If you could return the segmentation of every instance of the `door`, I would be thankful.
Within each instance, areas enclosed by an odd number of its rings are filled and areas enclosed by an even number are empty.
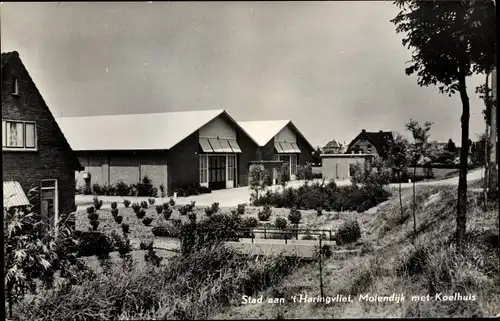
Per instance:
[[[40,206],[42,222],[44,231],[48,231],[52,230],[57,231],[56,227],[58,220],[58,194],[57,181],[52,179],[41,180],[41,208]]]
[[[213,190],[222,189],[226,188],[226,155],[209,156],[209,188]]]
[[[227,156],[227,173],[226,188],[231,188],[235,187],[236,165],[235,167],[236,162],[236,158],[234,154],[230,154],[228,155]]]

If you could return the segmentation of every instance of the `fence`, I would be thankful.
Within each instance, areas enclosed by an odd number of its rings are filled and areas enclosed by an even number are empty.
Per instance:
[[[294,228],[286,230],[278,228],[241,228],[236,231],[240,232],[242,237],[247,237],[251,238],[253,244],[254,242],[256,232],[257,233],[264,234],[264,239],[267,239],[268,234],[294,235],[297,241],[299,234],[304,235],[309,235],[313,234],[318,235],[319,240],[321,240],[324,234],[329,235],[328,240],[332,242],[334,234],[331,230],[321,229],[306,229]],[[284,237],[285,245],[288,242],[288,238]]]

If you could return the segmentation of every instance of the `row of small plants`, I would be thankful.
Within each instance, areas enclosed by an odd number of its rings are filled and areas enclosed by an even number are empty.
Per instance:
[[[95,195],[118,196],[136,196],[159,197],[157,196],[165,197],[167,193],[163,184],[160,185],[160,189],[158,192],[158,188],[154,187],[152,181],[148,176],[144,176],[141,182],[134,184],[127,184],[122,181],[120,181],[115,184],[106,184],[102,185],[97,183],[93,184],[91,188],[82,186],[77,189],[77,193],[85,195],[89,195],[93,194]]]

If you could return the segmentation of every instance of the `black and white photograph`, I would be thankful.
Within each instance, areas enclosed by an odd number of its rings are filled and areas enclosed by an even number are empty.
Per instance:
[[[383,0],[377,1],[272,1],[0,2],[4,279],[4,318],[9,321],[350,319],[387,318],[500,318],[500,216],[498,206],[497,28],[495,0]]]

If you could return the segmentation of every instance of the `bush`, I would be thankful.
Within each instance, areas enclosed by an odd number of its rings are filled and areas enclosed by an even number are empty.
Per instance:
[[[169,202],[170,206],[175,206],[175,200],[172,198],[170,198]]]
[[[188,219],[192,222],[196,222],[197,217],[196,214],[197,213],[191,212],[188,215]]]
[[[308,235],[303,236],[302,239],[303,240],[317,240],[317,238],[313,236],[308,234]]]
[[[111,209],[116,209],[117,207],[117,202],[112,202],[111,205]]]
[[[218,202],[214,202],[211,206],[211,207],[213,211],[213,213],[217,213],[219,210],[219,204]]]
[[[162,184],[160,184],[160,193],[162,198],[166,196],[166,190],[164,185]]]
[[[119,181],[116,183],[115,190],[116,195],[121,196],[128,196],[131,194],[132,186],[127,184],[122,181]]]
[[[360,227],[357,221],[355,220],[351,220],[344,223],[344,224],[340,226],[336,234],[336,238],[335,240],[339,246],[340,245],[352,243],[356,241],[360,238],[361,238],[361,232]]]
[[[118,215],[119,211],[116,207],[115,209],[112,209],[111,212],[112,216],[115,217]]]
[[[137,218],[139,219],[143,219],[145,217],[146,213],[146,211],[142,208],[140,208],[136,213]]]
[[[153,187],[152,181],[147,175],[145,176],[144,176],[143,180],[137,184],[137,195],[140,196],[157,197],[158,192],[158,188]]]
[[[90,206],[86,208],[86,210],[89,215],[95,212],[95,208],[92,206]]]
[[[258,217],[260,221],[267,221],[270,219],[272,212],[272,211],[269,205],[264,205],[263,210],[258,212]]]
[[[237,213],[240,215],[244,215],[245,213],[245,204],[238,204],[237,207]]]
[[[95,212],[91,212],[93,213],[88,214],[88,218],[90,221],[94,220],[98,220],[99,218],[99,214]]]
[[[170,204],[168,203],[164,203],[162,204],[163,210],[166,210],[170,208]]]
[[[78,256],[91,256],[95,255],[99,257],[101,256],[105,256],[114,251],[114,244],[113,239],[109,236],[103,233],[95,231],[80,231],[76,230],[73,235],[78,242],[79,243],[72,246]]]
[[[170,208],[164,209],[163,213],[163,217],[167,220],[169,220],[173,211],[172,208],[168,207]]]
[[[124,223],[122,223],[121,226],[122,230],[124,234],[128,234],[129,232],[129,228],[130,228],[128,224]]]
[[[101,207],[103,203],[102,199],[101,201],[97,196],[94,196],[93,200],[93,204],[96,210],[99,210]]]
[[[178,238],[180,234],[180,230],[178,226],[175,225],[177,224],[162,224],[152,228],[152,233],[157,237],[165,237]]]
[[[310,180],[313,178],[312,167],[310,164],[308,164],[304,166],[303,165],[299,165],[297,168],[296,178],[299,180]]]
[[[157,214],[161,214],[163,211],[163,206],[161,205],[157,205],[156,204],[155,209],[157,213]]]
[[[152,224],[153,219],[149,217],[145,217],[142,221],[145,226],[150,226],[151,222]]]
[[[292,224],[299,224],[302,217],[301,212],[295,208],[292,208],[290,211],[288,218]]]
[[[322,207],[318,207],[317,209],[316,207],[317,216],[322,216],[323,212],[323,211]]]
[[[126,198],[123,202],[124,206],[127,208],[130,206],[131,202],[127,199]]]
[[[155,199],[153,198],[148,198],[148,202],[152,207],[155,203]]]
[[[287,223],[286,219],[282,218],[283,217],[277,217],[275,221],[275,227],[282,229],[285,229],[287,227]]]
[[[132,204],[132,208],[136,214],[139,210],[140,208],[141,210],[141,205],[138,203],[135,202]]]
[[[146,201],[141,201],[140,204],[141,208],[146,209],[148,208],[148,202]]]
[[[188,211],[193,211],[195,207],[196,202],[195,201],[191,201],[190,204],[186,205],[188,207]]]
[[[99,223],[99,221],[97,220],[91,220],[90,223],[91,225],[93,230],[96,231],[98,227]]]
[[[259,223],[259,221],[254,217],[246,217],[241,220],[241,227],[244,228],[254,228],[258,227]]]
[[[173,188],[173,191],[178,194],[176,195],[179,197],[186,197],[194,195],[198,195],[202,194],[211,193],[211,189],[207,187],[202,186],[201,187],[199,183],[197,184],[191,184],[185,185],[178,187]]]
[[[121,224],[123,220],[123,217],[120,215],[119,215],[115,217],[115,222],[119,224]]]
[[[213,214],[213,208],[211,207],[206,207],[205,210],[205,214],[208,218],[209,217]]]
[[[185,205],[183,206],[181,206],[178,210],[180,214],[180,215],[184,216],[188,214],[189,212],[189,206]]]

